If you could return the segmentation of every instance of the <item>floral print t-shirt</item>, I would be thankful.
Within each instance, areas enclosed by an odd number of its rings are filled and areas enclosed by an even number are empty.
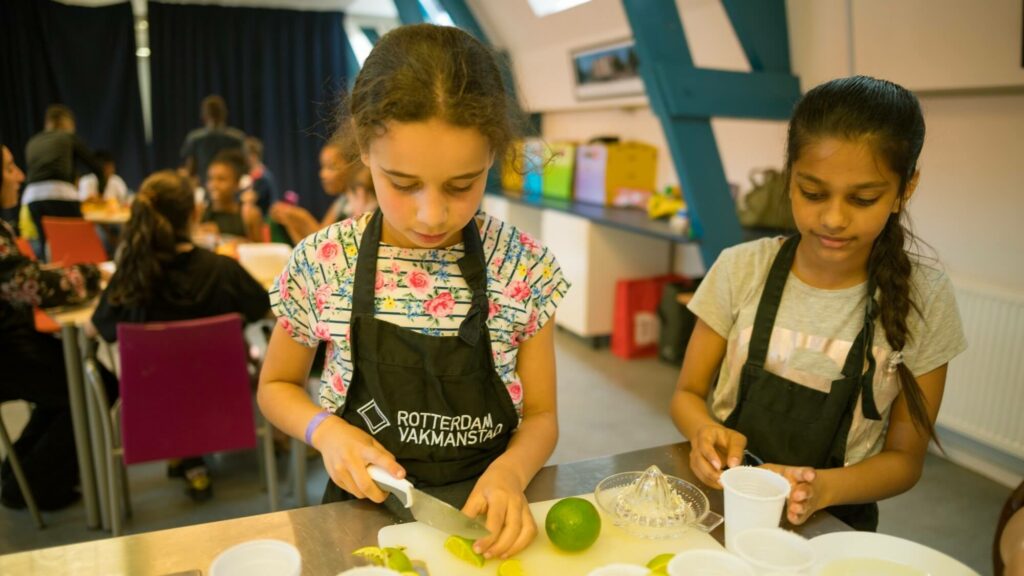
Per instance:
[[[358,220],[350,219],[332,225],[301,241],[270,291],[271,305],[281,327],[297,342],[310,348],[323,341],[328,343],[320,390],[320,405],[333,411],[343,406],[353,370],[349,331],[356,263],[362,235],[371,215],[367,214]],[[522,418],[523,387],[515,368],[519,344],[533,336],[550,319],[569,286],[553,254],[527,234],[481,212],[477,216],[487,272],[489,311],[487,323],[497,372],[506,387],[518,413]],[[432,336],[455,336],[470,307],[471,293],[456,261],[464,255],[463,243],[440,249],[401,248],[381,242],[379,247],[375,286],[375,318]]]

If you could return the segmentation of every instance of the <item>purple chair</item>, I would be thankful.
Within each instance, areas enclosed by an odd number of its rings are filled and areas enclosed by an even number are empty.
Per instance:
[[[121,364],[119,409],[115,405],[110,419],[101,418],[102,431],[108,452],[106,473],[112,531],[115,536],[121,533],[120,493],[124,491],[129,506],[123,469],[119,469],[118,458],[124,465],[217,452],[255,448],[257,434],[250,376],[248,371],[246,346],[242,331],[243,320],[237,313],[180,322],[134,324],[122,323],[117,326]],[[259,433],[262,437],[263,466],[272,510],[278,510],[279,499],[270,425],[261,419]],[[86,365],[87,379],[99,406],[109,406],[96,366],[90,360]]]

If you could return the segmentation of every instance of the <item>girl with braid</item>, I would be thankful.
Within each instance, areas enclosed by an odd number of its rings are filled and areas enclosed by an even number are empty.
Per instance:
[[[860,531],[877,529],[877,501],[909,490],[919,479],[943,393],[948,362],[966,348],[951,281],[939,268],[907,251],[915,239],[905,225],[907,205],[919,181],[918,161],[926,128],[916,96],[892,82],[861,76],[830,81],[809,91],[797,105],[789,125],[786,170],[787,189],[798,233],[788,238],[771,238],[745,243],[723,251],[688,307],[698,318],[671,404],[671,415],[678,428],[692,443],[690,466],[703,482],[718,489],[720,473],[752,455],[783,475],[793,484],[786,510],[789,522],[801,525],[815,511],[825,509]]]
[[[108,342],[117,341],[117,324],[188,320],[237,312],[249,323],[268,315],[271,306],[265,289],[233,258],[211,252],[194,244],[191,238],[199,219],[199,212],[194,202],[193,189],[187,178],[167,170],[154,173],[144,181],[132,205],[131,212],[116,258],[117,269],[101,297],[87,330],[92,335],[97,333]],[[169,463],[167,475],[185,477],[187,494],[196,501],[208,499],[212,494],[212,485],[203,458],[197,456]]]

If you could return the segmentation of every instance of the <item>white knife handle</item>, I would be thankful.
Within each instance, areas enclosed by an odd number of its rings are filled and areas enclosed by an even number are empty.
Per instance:
[[[408,480],[396,478],[384,469],[376,465],[372,464],[368,466],[368,472],[370,476],[382,489],[395,494],[402,503],[405,508],[410,508],[413,503],[413,486]]]

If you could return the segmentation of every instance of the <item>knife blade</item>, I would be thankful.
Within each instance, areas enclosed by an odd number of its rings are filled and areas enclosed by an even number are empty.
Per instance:
[[[480,520],[467,517],[460,510],[437,498],[414,487],[408,480],[398,479],[379,466],[371,465],[367,469],[374,482],[384,490],[393,493],[410,512],[416,520],[450,534],[475,539],[486,536],[490,533]]]

